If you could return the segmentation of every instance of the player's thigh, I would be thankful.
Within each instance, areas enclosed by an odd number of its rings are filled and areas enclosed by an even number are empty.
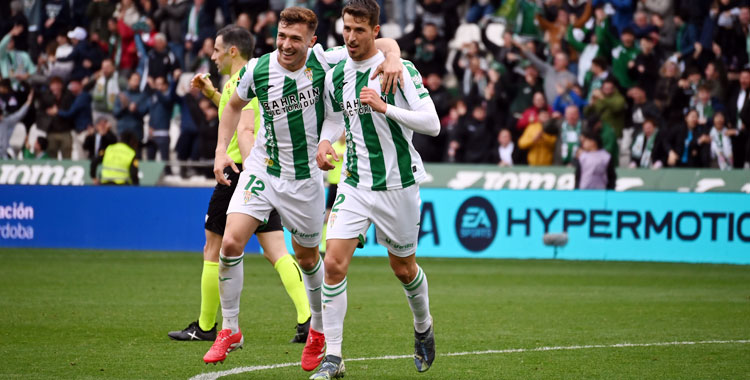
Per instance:
[[[397,256],[405,257],[413,254],[416,250],[419,232],[420,214],[420,207],[421,201],[418,186],[414,185],[404,189],[392,190],[380,192],[374,192],[377,198],[371,213],[371,218],[375,224],[378,243],[387,248],[389,252]]]
[[[327,245],[326,249],[327,255],[329,250],[328,242],[335,240],[340,240],[357,239],[361,236],[365,236],[366,232],[370,225],[370,213],[372,198],[372,192],[358,190],[346,184],[341,184],[338,188],[336,198],[331,210],[328,220],[327,231]]]
[[[267,173],[259,169],[247,168],[240,173],[237,183],[237,186],[234,191],[227,210],[227,216],[233,213],[244,214],[258,220],[260,224],[267,223],[270,215],[274,208],[275,198],[275,192],[269,188],[269,179]]]
[[[242,254],[247,243],[250,238],[260,224],[259,220],[247,214],[234,212],[227,215],[227,222],[224,235],[222,241],[222,250],[225,256],[238,256]]]
[[[274,191],[276,199],[274,206],[280,215],[283,226],[289,230],[294,240],[301,246],[307,248],[315,248],[319,245],[325,214],[324,193],[321,175],[310,179],[292,181],[280,179],[274,181]]]

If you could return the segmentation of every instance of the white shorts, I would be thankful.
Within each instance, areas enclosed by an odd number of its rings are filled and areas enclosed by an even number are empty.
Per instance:
[[[413,185],[403,189],[380,191],[374,191],[363,189],[357,189],[343,182],[338,185],[337,195],[329,217],[327,231],[327,239],[350,239],[365,235],[371,223],[375,224],[377,240],[379,244],[387,248],[390,253],[400,257],[408,257],[416,252],[419,230],[421,200],[418,185]]]
[[[276,209],[280,216],[282,225],[291,232],[295,241],[304,247],[310,248],[319,246],[325,215],[325,203],[323,181],[322,175],[318,172],[314,173],[311,178],[300,180],[290,180],[277,177],[267,174],[265,165],[254,163],[247,159],[239,178],[237,187],[234,191],[226,214],[237,213],[246,214],[262,222],[266,222],[272,210]]]

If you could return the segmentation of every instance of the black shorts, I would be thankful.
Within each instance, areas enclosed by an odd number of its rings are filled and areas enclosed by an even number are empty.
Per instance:
[[[205,223],[205,229],[223,236],[225,228],[227,216],[227,210],[231,199],[239,179],[239,174],[234,172],[230,166],[224,169],[225,178],[232,182],[230,186],[217,183],[215,187],[208,206]],[[268,218],[268,222],[259,226],[256,233],[261,233],[277,231],[284,231],[279,216],[276,210],[272,210]],[[237,164],[238,170],[242,170],[241,164]]]
[[[337,192],[337,184],[329,184],[328,188],[328,192],[326,202],[326,209],[331,209],[335,201],[336,196]]]

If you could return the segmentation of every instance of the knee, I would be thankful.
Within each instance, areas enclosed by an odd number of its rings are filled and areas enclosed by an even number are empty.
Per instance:
[[[240,240],[230,234],[225,234],[222,240],[222,251],[225,256],[240,256],[244,249],[244,247]]]
[[[318,262],[319,258],[317,251],[313,248],[307,248],[295,247],[295,255],[299,265],[303,269],[307,271],[313,270]]]
[[[338,283],[342,281],[346,276],[346,265],[344,260],[335,257],[329,254],[325,257],[324,261],[325,269],[325,275],[327,282],[332,283]]]
[[[392,269],[395,275],[402,283],[407,284],[413,280],[416,275],[417,270],[415,265],[412,269],[412,267],[408,265],[399,263],[399,264],[392,265]]]

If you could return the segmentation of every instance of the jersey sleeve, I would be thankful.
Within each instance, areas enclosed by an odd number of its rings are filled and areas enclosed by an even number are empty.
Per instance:
[[[239,97],[243,100],[248,101],[255,97],[256,97],[254,86],[253,73],[255,66],[257,63],[257,58],[254,58],[247,63],[240,71],[236,88],[236,92]]]
[[[329,70],[333,68],[340,62],[348,58],[348,54],[345,47],[341,46],[333,47],[328,49],[323,52],[322,51],[322,46],[318,45],[315,46],[320,46],[320,51],[321,49],[323,59],[329,67]]]
[[[333,143],[340,137],[344,130],[344,118],[343,111],[340,106],[335,97],[335,90],[332,78],[333,71],[329,71],[326,75],[324,91],[324,101],[326,110],[325,117],[320,137],[320,141],[327,140]]]
[[[402,85],[401,90],[411,109],[415,110],[421,108],[426,103],[431,101],[429,92],[423,84],[422,76],[421,75],[414,66],[412,62],[406,60],[402,60],[404,67],[404,71],[403,75],[405,79]]]

